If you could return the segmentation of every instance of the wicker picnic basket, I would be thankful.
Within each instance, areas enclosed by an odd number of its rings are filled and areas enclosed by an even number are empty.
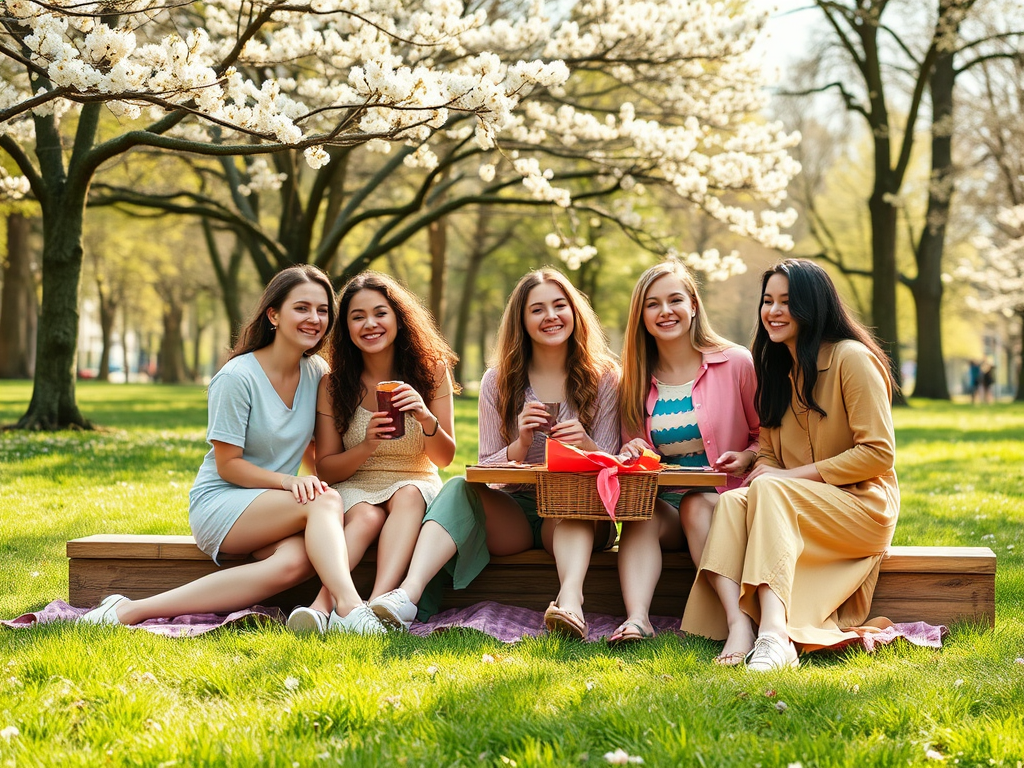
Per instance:
[[[609,516],[598,493],[595,472],[537,472],[537,490],[538,512],[541,517],[596,520],[608,520]],[[616,520],[644,520],[652,518],[657,489],[658,471],[637,471],[617,474],[620,484],[620,495],[615,508]]]

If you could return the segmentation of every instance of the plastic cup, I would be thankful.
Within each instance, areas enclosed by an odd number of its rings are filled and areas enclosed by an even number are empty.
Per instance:
[[[405,421],[404,414],[392,405],[393,391],[404,382],[398,381],[379,382],[376,388],[377,410],[382,412],[386,411],[392,422],[394,429],[390,434],[391,439],[403,438],[405,434]]]

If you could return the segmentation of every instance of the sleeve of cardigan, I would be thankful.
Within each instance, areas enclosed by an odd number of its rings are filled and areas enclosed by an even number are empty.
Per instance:
[[[738,372],[738,378],[739,392],[744,413],[749,429],[750,442],[744,450],[750,450],[756,454],[760,454],[760,423],[755,404],[756,382],[756,375],[752,359],[749,353],[741,358],[740,368]]]
[[[620,447],[620,427],[617,401],[619,376],[617,371],[613,370],[604,375],[599,384],[595,417],[593,424],[591,437],[599,450],[611,454],[617,453]]]
[[[480,464],[503,463],[508,461],[508,446],[501,434],[501,419],[496,407],[496,396],[497,392],[496,373],[494,369],[488,369],[482,378],[478,404],[478,426],[479,432],[478,455]]]
[[[836,456],[815,462],[815,466],[825,482],[837,486],[855,484],[878,476],[893,468],[895,459],[895,440],[891,409],[891,387],[882,362],[860,345],[848,345],[834,363],[839,365],[839,381],[848,421],[855,445]]]
[[[762,429],[759,434],[759,449],[755,461],[755,466],[762,465],[774,468],[783,468],[781,460],[775,451],[774,446],[778,436],[779,428],[771,428],[769,429]]]

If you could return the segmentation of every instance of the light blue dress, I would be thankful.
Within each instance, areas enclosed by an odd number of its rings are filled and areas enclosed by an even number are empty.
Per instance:
[[[274,472],[296,474],[313,434],[318,383],[327,370],[327,362],[316,356],[302,358],[300,365],[300,377],[291,409],[284,404],[254,355],[249,353],[230,359],[210,382],[208,393],[209,414],[207,442],[219,441],[243,448],[242,458],[261,468]],[[252,501],[269,488],[244,488],[225,481],[217,472],[214,450],[210,449],[204,458],[189,496],[189,522],[198,547],[217,561],[222,542],[233,525]]]

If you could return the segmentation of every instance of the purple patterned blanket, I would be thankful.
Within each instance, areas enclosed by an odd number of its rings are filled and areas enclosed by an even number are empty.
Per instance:
[[[545,633],[542,612],[490,602],[482,602],[466,608],[446,610],[424,623],[413,623],[411,633],[425,637],[434,632],[457,628],[466,628],[479,631],[507,643],[516,642],[525,637],[534,637]],[[171,619],[153,619],[140,624],[137,628],[168,637],[192,637],[229,626],[258,626],[283,623],[285,616],[279,608],[255,607],[229,614],[197,614],[181,616]],[[915,645],[940,648],[942,639],[947,631],[945,627],[916,622],[896,624],[866,633],[847,645],[860,645],[870,653],[878,645],[888,644],[901,637]],[[2,625],[11,628],[19,628],[59,621],[74,621],[89,609],[71,606],[57,599],[39,611],[25,614],[14,619],[0,621]],[[589,641],[594,642],[610,635],[623,619],[601,614],[588,614]],[[683,635],[678,629],[679,619],[668,617],[651,617],[656,632]]]

